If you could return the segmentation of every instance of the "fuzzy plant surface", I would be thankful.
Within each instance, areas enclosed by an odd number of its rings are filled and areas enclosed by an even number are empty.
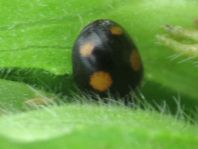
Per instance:
[[[194,0],[88,0],[81,1],[77,0],[0,0],[0,115],[0,148],[6,149],[67,148],[131,148],[140,149],[145,148],[196,149],[198,145],[198,128],[197,123],[198,91],[198,1]],[[133,39],[141,55],[144,66],[144,79],[138,91],[138,105],[132,108],[124,106],[121,101],[117,104],[111,103],[107,104],[94,102],[89,95],[82,96],[81,92],[75,90],[75,85],[72,79],[71,51],[74,42],[83,26],[97,19],[111,19],[122,25]],[[108,98],[113,102],[112,96]]]

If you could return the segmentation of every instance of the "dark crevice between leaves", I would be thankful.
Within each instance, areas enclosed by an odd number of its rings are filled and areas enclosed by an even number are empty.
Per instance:
[[[62,96],[67,95],[67,96],[71,95],[71,91],[74,90],[75,90],[75,86],[73,82],[73,79],[71,75],[55,75],[45,70],[39,69],[27,68],[29,69],[11,68],[1,68],[0,71],[0,78],[3,79],[9,80],[26,83],[34,87],[45,90],[46,91],[58,94]]]
[[[67,96],[67,97],[71,97],[70,100],[76,102],[76,101],[75,97],[80,93],[77,89],[74,83],[72,76],[72,75],[65,74],[67,75],[55,75],[47,71],[40,69],[30,69],[10,68],[3,68],[5,69],[0,69],[0,78],[3,79],[21,82],[25,83],[37,88],[54,93],[62,97]],[[181,93],[179,93],[179,97],[180,98],[176,99],[173,98],[177,98],[178,94],[175,90],[172,90],[166,87],[164,87],[160,84],[150,81],[146,81],[146,83],[142,89],[142,91],[141,91],[146,98],[145,99],[148,104],[153,106],[153,107],[159,111],[163,110],[159,108],[163,107],[163,105],[165,102],[169,111],[167,111],[175,115],[178,113],[178,106],[182,107],[182,111],[187,114],[188,119],[192,119],[192,121],[197,121],[198,119],[198,118],[195,114],[195,109],[196,111],[197,104],[196,100],[188,96]],[[88,96],[87,97],[91,98],[94,96],[90,95],[87,95],[89,93],[84,93]],[[83,98],[83,92],[79,97],[78,99]],[[115,99],[112,95],[112,98],[109,97],[110,100]],[[101,101],[101,96],[97,98]],[[183,113],[182,116],[184,116]]]
[[[184,113],[193,123],[194,121],[198,122],[197,111],[196,111],[198,107],[198,102],[194,98],[189,96],[182,93],[180,93],[175,90],[171,90],[171,89],[161,85],[161,84],[154,82],[146,80],[145,82],[146,82],[143,88],[142,87],[142,92],[145,97],[145,100],[150,104],[156,108],[157,110],[161,111],[164,104],[165,103],[169,112],[175,115],[178,114],[179,110],[183,111],[181,116],[184,116]]]

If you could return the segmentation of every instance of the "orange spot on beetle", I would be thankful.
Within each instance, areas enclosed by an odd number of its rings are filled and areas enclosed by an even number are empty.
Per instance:
[[[111,33],[114,35],[122,35],[123,33],[123,31],[120,27],[116,26],[112,26],[110,29]]]
[[[90,78],[89,82],[92,88],[100,92],[103,92],[108,90],[112,84],[112,80],[111,76],[108,72],[102,71],[97,71],[93,73],[90,77]]]
[[[138,52],[136,51],[138,50],[132,50],[130,57],[130,61],[132,69],[136,71],[140,70],[141,68],[141,60]]]
[[[94,48],[94,45],[90,42],[86,42],[86,43],[80,46],[80,55],[84,57],[87,57],[91,55]]]

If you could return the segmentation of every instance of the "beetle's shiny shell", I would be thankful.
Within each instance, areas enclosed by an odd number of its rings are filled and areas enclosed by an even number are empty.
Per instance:
[[[72,54],[73,73],[74,79],[76,83],[81,89],[96,92],[94,93],[105,94],[109,92],[115,94],[126,95],[130,90],[134,90],[140,83],[142,79],[143,73],[143,68],[140,56],[136,46],[128,35],[121,26],[114,22],[109,20],[97,20],[87,25],[82,31],[81,31],[74,44]]]

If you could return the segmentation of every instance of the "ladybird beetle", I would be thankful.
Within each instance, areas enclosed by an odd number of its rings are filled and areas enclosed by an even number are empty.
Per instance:
[[[72,54],[73,73],[74,79],[78,87],[82,88],[80,89],[91,91],[100,95],[105,95],[110,92],[113,95],[118,94],[123,96],[136,88],[140,83],[142,79],[143,73],[143,68],[140,56],[136,46],[132,40],[122,27],[118,24],[113,21],[109,20],[97,20],[84,27],[84,28],[80,33],[75,42],[73,47]]]

